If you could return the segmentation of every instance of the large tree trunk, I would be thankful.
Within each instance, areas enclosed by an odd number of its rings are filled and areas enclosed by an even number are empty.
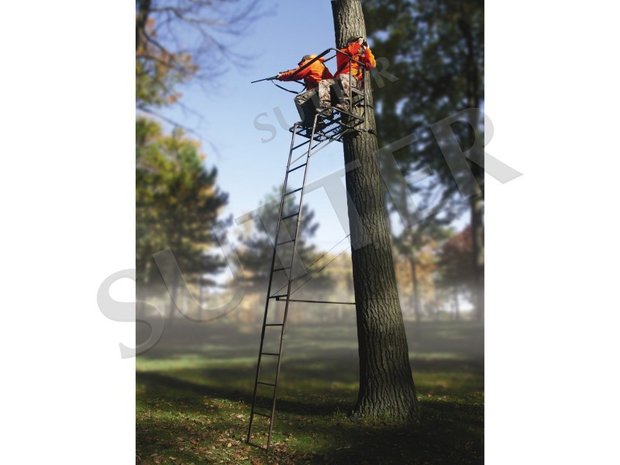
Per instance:
[[[349,212],[351,235],[354,288],[355,294],[360,366],[360,386],[355,413],[362,417],[387,419],[393,421],[409,421],[417,419],[417,402],[411,368],[409,361],[407,340],[399,300],[392,254],[387,212],[384,201],[385,194],[375,154],[378,147],[371,89],[369,79],[366,83],[368,109],[362,131],[346,136],[344,140],[344,155],[346,163],[358,162],[360,166],[346,173],[346,183],[349,196]],[[331,3],[333,8],[337,47],[342,48],[349,36],[366,36],[365,24],[360,0],[335,0]],[[359,213],[359,223],[354,220],[353,208]]]

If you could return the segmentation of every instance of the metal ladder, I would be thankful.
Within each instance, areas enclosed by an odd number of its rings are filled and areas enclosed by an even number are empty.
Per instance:
[[[268,450],[271,443],[276,407],[276,397],[282,357],[283,342],[290,303],[297,301],[291,298],[293,283],[308,275],[308,272],[296,276],[296,257],[308,169],[311,157],[326,146],[335,141],[341,141],[345,134],[354,131],[356,127],[364,123],[366,110],[364,92],[352,94],[349,110],[321,110],[315,115],[312,128],[306,128],[297,123],[290,129],[292,136],[281,195],[274,241],[274,247],[270,269],[268,288],[262,325],[260,343],[246,443],[263,447],[252,440],[255,416],[265,417],[268,424],[266,445],[262,448]],[[275,302],[285,302],[281,319],[270,320],[270,311]],[[289,189],[289,174],[303,169],[301,185]],[[299,193],[299,202],[293,211],[285,211],[287,197]],[[266,332],[273,328],[277,332],[270,337],[276,339],[272,350],[265,351]],[[266,357],[275,362],[270,379],[261,371]],[[274,274],[286,273],[285,285],[274,291]],[[259,387],[267,392],[262,397],[268,400],[267,405],[257,406]],[[295,223],[294,229],[291,234],[283,223],[293,218]],[[364,113],[360,116],[353,113],[353,106],[364,105]],[[290,258],[279,250],[290,245]],[[308,139],[303,142],[297,143],[298,138]],[[316,301],[320,304],[330,302]]]

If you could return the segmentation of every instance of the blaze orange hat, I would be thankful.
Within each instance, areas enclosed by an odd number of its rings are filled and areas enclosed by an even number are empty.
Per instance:
[[[316,58],[317,55],[315,54],[311,54],[313,55],[305,55],[303,56],[298,64],[299,65],[300,65],[304,62]]]

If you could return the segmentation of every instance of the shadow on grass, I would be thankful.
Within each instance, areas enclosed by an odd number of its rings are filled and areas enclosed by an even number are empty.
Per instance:
[[[278,388],[278,412],[284,412],[307,415],[326,415],[339,411],[348,410],[355,399],[357,376],[356,366],[351,364],[351,358],[334,356],[327,359],[317,358],[293,359],[284,362]],[[138,399],[145,401],[157,399],[175,402],[183,399],[200,411],[202,405],[195,401],[197,397],[205,396],[250,404],[255,373],[255,360],[247,364],[198,368],[185,368],[163,371],[137,371],[137,383],[140,388]]]
[[[293,463],[377,465],[382,464],[431,464],[435,465],[482,464],[483,446],[481,438],[482,426],[482,408],[464,409],[457,403],[426,403],[421,405],[424,414],[419,425],[406,427],[369,425],[345,419],[327,424],[305,424],[297,434],[310,437],[313,444],[311,452],[293,454]]]
[[[483,365],[481,355],[481,328],[473,325],[429,324],[425,327],[407,327],[411,346],[416,356],[412,361],[422,415],[421,424],[409,427],[369,424],[350,420],[346,414],[354,404],[357,393],[357,354],[354,328],[334,326],[306,325],[289,331],[279,388],[273,450],[269,455],[244,443],[255,370],[258,335],[250,329],[228,325],[193,328],[168,335],[157,348],[139,358],[137,375],[138,397],[137,439],[138,464],[201,464],[220,463],[253,465],[276,463],[281,464],[432,465],[483,464]]]

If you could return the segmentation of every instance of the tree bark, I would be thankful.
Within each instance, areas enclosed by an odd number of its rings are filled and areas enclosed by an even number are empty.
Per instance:
[[[360,131],[344,136],[344,153],[345,163],[358,163],[357,167],[346,172],[346,179],[351,236],[354,289],[355,294],[360,367],[360,384],[355,414],[362,417],[396,421],[412,421],[417,419],[418,413],[416,394],[408,354],[408,347],[398,294],[394,267],[383,183],[375,156],[378,146],[371,88],[367,79],[366,84],[366,115],[365,122]],[[353,36],[367,36],[360,0],[332,0],[337,48],[343,48],[347,39]],[[360,221],[353,220],[357,215],[353,214],[356,209]],[[356,112],[362,115],[362,108],[357,108]]]

